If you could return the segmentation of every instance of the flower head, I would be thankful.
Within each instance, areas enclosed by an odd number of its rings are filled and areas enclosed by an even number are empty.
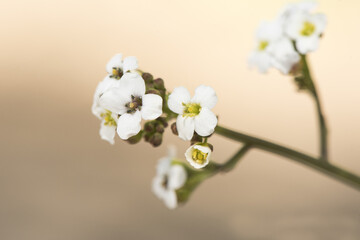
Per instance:
[[[184,167],[180,164],[173,161],[174,155],[175,154],[171,153],[166,157],[160,159],[156,170],[156,175],[152,182],[152,189],[154,193],[159,199],[163,200],[165,204],[169,209],[175,209],[178,205],[178,201],[177,197],[176,190],[182,187],[186,183],[187,177],[187,173]]]
[[[120,52],[110,59],[106,66],[106,70],[110,76],[111,78],[120,79],[123,75],[124,73],[129,72],[127,71],[134,72],[138,67],[138,63],[137,58],[133,56],[129,56],[122,59],[122,55]]]
[[[194,97],[192,99],[189,92],[186,88],[182,87],[175,88],[173,92],[169,95],[168,104],[170,110],[178,114],[176,125],[179,137],[185,140],[191,140],[193,136],[194,131],[201,136],[207,136],[212,134],[217,124],[217,118],[211,110],[216,104],[218,100],[214,89],[208,86],[202,85],[196,88]]]
[[[158,117],[162,114],[162,99],[159,95],[153,94],[145,94],[145,83],[141,76],[136,73],[125,73],[119,81],[117,85],[110,88],[103,93],[99,100],[100,106],[107,110],[120,116],[117,122],[117,132],[120,138],[125,140],[132,136],[138,134],[141,129],[141,119],[150,120],[156,119]]]
[[[300,59],[298,54],[295,50],[291,42],[291,40],[284,36],[282,26],[279,20],[268,22],[263,22],[259,27],[256,36],[256,44],[255,48],[251,54],[249,58],[249,62],[250,66],[256,66],[261,73],[265,73],[269,68],[274,67],[281,71],[283,74],[288,74],[291,69]]]
[[[319,42],[320,37],[324,30],[326,26],[327,22],[326,16],[323,14],[311,14],[303,12],[298,12],[288,17],[288,20],[285,26],[285,30],[288,36],[295,41],[297,50],[302,54],[305,54],[312,51],[316,50],[318,48]]]
[[[195,168],[198,169],[205,167],[209,162],[211,156],[211,152],[212,152],[210,148],[207,144],[203,144],[199,143],[200,144],[195,144],[188,148],[186,152],[185,153],[186,160]]]

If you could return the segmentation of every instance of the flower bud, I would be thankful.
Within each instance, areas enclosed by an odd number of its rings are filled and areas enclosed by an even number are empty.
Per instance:
[[[166,118],[162,117],[160,117],[156,119],[164,126],[165,129],[168,125],[168,121],[167,123]]]
[[[162,142],[162,134],[160,133],[155,133],[150,137],[149,141],[153,146],[154,147],[160,146]]]
[[[152,74],[146,72],[142,74],[142,78],[143,78],[146,84],[149,84],[153,82],[153,78]]]
[[[194,145],[193,145],[189,148],[188,149],[185,154],[186,159],[194,168],[199,169],[205,167],[209,162],[211,154],[211,149],[207,143],[198,143]]]
[[[160,91],[154,88],[151,88],[147,90],[146,93],[147,94],[155,94],[161,96],[161,95]]]
[[[159,89],[164,89],[164,83],[163,79],[159,78],[158,78],[154,80],[153,79],[154,85],[155,88],[161,90]]]
[[[127,139],[127,142],[131,144],[135,144],[141,141],[143,135],[143,131],[140,131],[138,134]]]
[[[176,122],[175,122],[171,124],[171,128],[172,132],[174,135],[178,135],[178,130],[177,129]]]
[[[150,133],[154,132],[155,128],[155,122],[153,121],[148,121],[150,122],[146,122],[144,126],[144,131],[148,133]]]
[[[156,132],[161,133],[165,132],[164,131],[164,127],[160,122],[156,127]]]

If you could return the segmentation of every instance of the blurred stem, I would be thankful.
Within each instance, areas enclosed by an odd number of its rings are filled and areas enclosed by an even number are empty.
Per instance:
[[[270,152],[287,158],[309,167],[313,169],[321,172],[337,180],[347,184],[353,187],[358,190],[360,190],[360,177],[350,172],[329,163],[324,161],[319,161],[318,159],[297,151],[274,143],[258,138],[234,131],[220,126],[216,126],[215,133],[233,140],[240,142],[245,143],[248,148],[256,148]],[[237,160],[231,161],[230,158],[231,164],[236,164]],[[233,158],[238,154],[240,154],[241,149]]]
[[[228,172],[232,170],[241,158],[250,150],[251,146],[251,144],[247,144],[247,143],[242,147],[226,162],[225,163],[218,166],[218,171],[224,172]]]
[[[316,104],[316,108],[317,110],[319,123],[320,139],[320,148],[321,160],[325,162],[329,161],[328,160],[327,136],[328,135],[327,130],[327,128],[325,118],[323,113],[319,96],[316,87],[315,83],[311,75],[308,63],[306,59],[306,55],[301,55],[301,60],[303,68],[303,75],[310,84],[311,89],[309,89],[311,92]]]

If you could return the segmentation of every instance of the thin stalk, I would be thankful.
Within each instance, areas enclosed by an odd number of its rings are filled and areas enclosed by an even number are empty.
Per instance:
[[[228,161],[223,164],[219,165],[218,171],[224,172],[228,172],[232,170],[241,158],[250,150],[251,146],[251,144],[247,144],[247,143],[237,151]]]
[[[313,169],[321,172],[337,180],[347,184],[351,186],[360,191],[360,177],[350,172],[324,161],[319,161],[318,159],[300,152],[265,140],[251,136],[231,130],[221,126],[217,126],[214,132],[220,135],[236,141],[251,145],[252,148],[256,148],[270,152],[287,158],[309,167]]]
[[[308,63],[307,62],[306,57],[305,55],[301,55],[301,59],[303,67],[303,73],[305,78],[307,79],[310,84],[311,89],[310,90],[314,99],[316,104],[316,108],[318,116],[320,135],[320,148],[321,160],[327,162],[328,160],[327,136],[328,136],[327,128],[325,118],[322,109],[320,100],[315,83],[311,75]]]

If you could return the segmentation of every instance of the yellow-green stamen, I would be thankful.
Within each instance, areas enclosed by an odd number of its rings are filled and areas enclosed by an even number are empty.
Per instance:
[[[183,103],[181,104],[185,107],[184,109],[183,116],[186,117],[194,117],[200,113],[201,109],[201,108],[200,104],[196,103],[189,103],[187,104]]]
[[[258,48],[259,51],[262,51],[266,49],[269,43],[267,42],[269,41],[260,41]]]
[[[117,124],[115,120],[112,116],[112,112],[108,110],[106,110],[106,112],[101,114],[100,116],[103,118],[105,122],[104,121],[104,125],[109,126],[117,126]]]
[[[208,154],[209,153],[204,153],[201,151],[197,149],[193,149],[192,153],[191,155],[193,160],[198,164],[204,164],[207,158]]]
[[[313,34],[315,30],[315,25],[310,22],[307,21],[303,23],[303,27],[301,31],[300,32],[301,35],[304,36],[309,36]]]

